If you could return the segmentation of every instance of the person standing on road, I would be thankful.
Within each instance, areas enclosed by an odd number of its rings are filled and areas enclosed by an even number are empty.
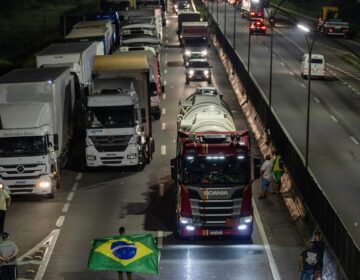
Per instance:
[[[125,233],[125,227],[122,227],[122,225],[119,229],[119,233],[120,235],[124,235]],[[123,274],[124,272],[122,271],[118,271],[118,278],[119,280],[123,280],[124,278],[123,279]],[[127,277],[127,280],[132,280],[132,273],[130,272],[125,272]]]
[[[261,182],[262,194],[257,198],[260,199],[266,199],[268,196],[270,186],[272,175],[272,163],[270,155],[269,154],[265,156],[265,160],[261,167],[260,172],[261,178]]]
[[[326,247],[325,243],[322,239],[322,235],[320,231],[316,230],[314,234],[314,248],[317,252],[319,257],[319,263],[318,268],[316,274],[317,279],[322,277],[323,263],[325,248]]]
[[[0,234],[4,232],[4,227],[6,212],[7,208],[10,206],[11,200],[10,196],[6,190],[5,191],[4,186],[1,182],[0,185]]]
[[[319,265],[319,256],[317,251],[315,250],[313,241],[310,241],[307,249],[304,250],[301,254],[299,260],[299,269],[301,272],[301,276],[300,280],[313,280]]]
[[[1,280],[13,280],[17,279],[17,267],[16,256],[18,252],[18,249],[14,241],[8,240],[9,234],[5,232],[2,233],[2,237],[3,241],[0,244],[0,257],[1,271],[0,276],[1,274]]]

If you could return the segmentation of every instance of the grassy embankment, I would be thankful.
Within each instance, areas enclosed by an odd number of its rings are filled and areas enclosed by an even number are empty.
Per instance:
[[[60,41],[64,38],[60,33],[60,16],[70,11],[76,10],[83,11],[96,9],[99,5],[99,0],[87,0],[79,1],[73,0],[63,1],[56,5],[47,3],[43,7],[42,1],[32,0],[25,3],[23,7],[16,7],[1,11],[0,20],[0,73],[3,73],[13,68],[20,67],[34,67],[34,53],[53,42]]]

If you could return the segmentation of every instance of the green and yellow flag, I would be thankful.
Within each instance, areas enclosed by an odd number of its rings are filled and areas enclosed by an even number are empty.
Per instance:
[[[108,270],[154,274],[159,274],[158,265],[160,258],[160,253],[157,247],[154,238],[151,234],[145,235],[129,235],[111,236],[93,240],[87,268],[97,270]]]

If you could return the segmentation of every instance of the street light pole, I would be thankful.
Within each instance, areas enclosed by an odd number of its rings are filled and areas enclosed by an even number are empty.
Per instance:
[[[224,19],[224,34],[226,38],[226,26],[227,16],[226,18],[227,14],[226,12],[227,8],[227,0],[225,0],[225,4]]]
[[[216,10],[217,14],[216,12],[216,21],[218,25],[218,8],[219,0],[215,0],[217,1]]]
[[[311,30],[305,26],[298,24],[298,27],[303,31],[304,31],[305,38],[308,49],[308,74],[307,101],[307,110],[306,131],[306,136],[305,157],[305,168],[308,169],[309,163],[309,138],[310,130],[309,132],[310,126],[310,114],[311,86],[311,67],[312,53],[314,44],[319,32],[318,33],[318,29],[316,33],[310,44],[307,34]]]
[[[248,43],[248,52],[247,65],[247,69],[250,76],[250,57],[251,41],[251,35],[250,28],[249,28]]]
[[[236,47],[236,5],[234,2],[234,6],[233,21],[233,48],[235,51]]]

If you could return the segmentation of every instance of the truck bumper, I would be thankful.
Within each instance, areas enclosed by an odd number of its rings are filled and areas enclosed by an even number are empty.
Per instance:
[[[212,229],[186,225],[180,225],[179,228],[179,236],[182,237],[186,238],[199,237],[210,237],[214,236],[231,237],[240,237],[247,238],[251,236],[253,229],[253,224],[251,223],[246,225],[246,227],[240,229],[238,228],[222,228]]]
[[[131,166],[135,166],[139,164],[139,152],[138,147],[128,147],[125,151],[121,152],[98,152],[93,145],[86,147],[86,163],[87,167],[99,167],[103,166],[112,167]]]
[[[56,184],[55,180],[48,175],[44,175],[36,179],[22,179],[20,178],[16,180],[4,180],[3,182],[11,195],[24,195],[28,194],[35,195],[46,195],[51,194],[55,191]]]

